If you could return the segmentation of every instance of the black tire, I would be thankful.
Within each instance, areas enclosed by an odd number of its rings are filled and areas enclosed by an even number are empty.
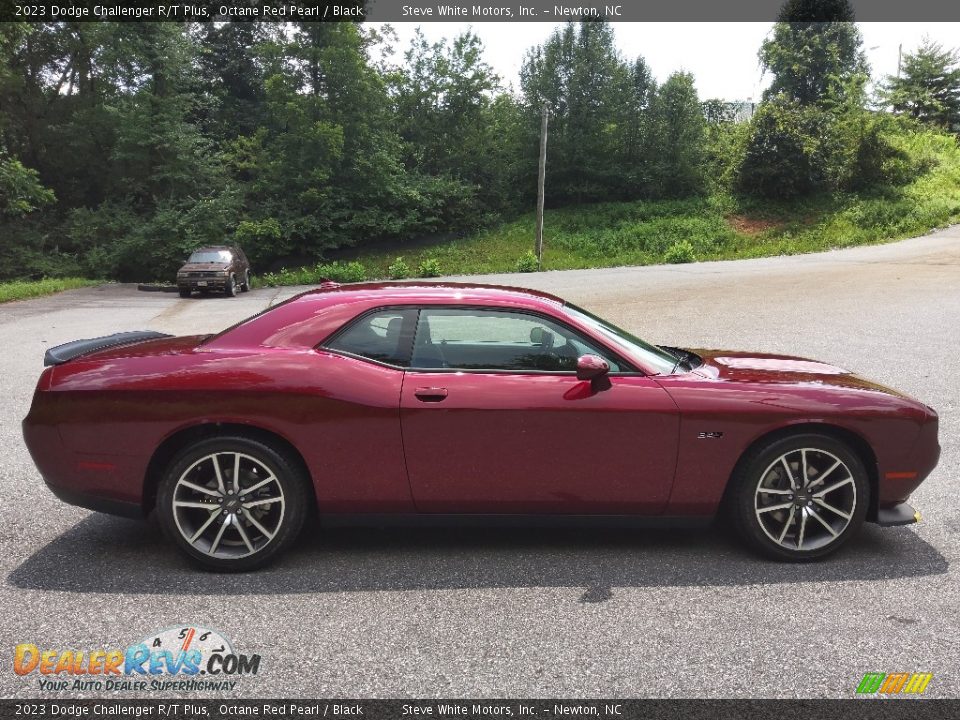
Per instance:
[[[191,290],[186,290],[183,289],[179,290],[179,296],[182,298],[190,298],[192,294]]]
[[[244,280],[240,287],[241,292],[248,292],[250,289],[250,279],[249,270],[246,270],[244,276]]]
[[[780,560],[802,562],[824,557],[838,550],[861,530],[870,502],[870,486],[867,473],[860,457],[845,444],[830,436],[810,433],[783,437],[751,451],[740,460],[732,478],[727,508],[735,529],[748,546],[764,555]],[[809,488],[800,488],[802,462],[807,462]],[[818,498],[818,494],[842,482],[839,487]],[[844,468],[849,472],[850,482],[844,478]]]
[[[264,566],[294,543],[301,531],[313,500],[309,479],[297,463],[270,445],[243,436],[226,436],[203,440],[188,447],[176,455],[169,465],[159,485],[156,510],[163,531],[193,562],[207,569],[223,572],[243,572]],[[223,458],[237,457],[238,452],[244,457],[240,466],[240,493],[233,493],[231,461],[221,462]],[[217,455],[223,484],[227,492],[219,501],[212,455]],[[275,478],[250,497],[243,495],[243,487],[254,488],[268,472]],[[174,498],[181,502],[209,502],[211,508],[174,508]],[[181,484],[181,479],[208,489],[203,494]],[[193,542],[187,537],[202,527],[208,527]],[[270,537],[259,531],[255,523],[271,532]],[[281,497],[264,504],[262,497]],[[263,512],[250,521],[250,513]],[[256,506],[239,503],[245,498]]]
[[[236,279],[234,275],[230,275],[225,290],[225,294],[229,297],[236,297],[237,293],[237,284]]]

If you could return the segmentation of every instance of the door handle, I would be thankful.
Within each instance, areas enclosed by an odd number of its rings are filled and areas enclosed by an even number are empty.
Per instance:
[[[446,388],[436,387],[423,387],[415,389],[414,394],[421,402],[441,402],[446,398],[448,393]]]

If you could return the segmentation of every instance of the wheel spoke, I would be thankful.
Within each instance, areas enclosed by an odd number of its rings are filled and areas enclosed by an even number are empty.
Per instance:
[[[781,462],[786,472],[792,489],[797,490],[797,485],[795,480],[791,469],[786,459],[786,455],[781,457]]]
[[[200,508],[210,510],[218,509],[217,505],[209,502],[189,501],[183,501],[175,500],[173,504],[177,507]]]
[[[820,498],[816,497],[814,500],[817,505],[834,513],[847,520],[849,520],[852,516],[851,514],[844,512],[833,506],[829,504]]]
[[[240,462],[241,457],[240,453],[234,453],[233,479],[233,492],[239,492],[239,484]]]
[[[839,466],[841,465],[841,461],[837,459],[830,468],[823,472],[819,474],[815,480],[810,483],[811,488],[818,485],[823,483],[826,478]]]
[[[785,537],[790,527],[793,523],[795,516],[796,508],[792,506],[787,520],[778,539],[778,543],[783,543]]]
[[[847,478],[819,491],[812,496],[815,498],[823,498],[827,494],[836,490],[848,484],[853,483],[853,477],[847,477]]]
[[[808,471],[807,458],[806,454],[807,450],[805,448],[801,450],[801,478],[800,487],[805,488],[808,484],[809,480],[808,475]]]
[[[808,508],[809,515],[813,517],[817,520],[825,527],[832,537],[837,537],[838,534],[829,523],[828,523],[812,508]]]
[[[221,514],[221,508],[218,507],[214,509],[207,521],[188,539],[192,545],[216,519]]]
[[[243,503],[243,508],[250,508],[283,501],[281,497],[277,497],[275,498],[267,498]]]
[[[217,497],[221,496],[218,491],[196,484],[186,480],[181,480],[179,484],[197,492]]]
[[[760,487],[759,492],[761,494],[788,495],[792,495],[794,491],[790,490]]]
[[[757,509],[757,513],[764,513],[782,509],[790,508],[794,507],[794,503],[790,502],[785,503],[763,507]]]
[[[277,479],[272,473],[269,477],[255,484],[248,488],[243,489],[243,494],[246,495],[257,490],[271,482]]]
[[[226,491],[222,474],[218,459],[218,454],[210,455],[214,470],[219,490],[221,494],[226,494]]]
[[[244,542],[247,547],[249,552],[252,553],[254,552],[254,548],[246,532],[243,527],[241,522],[238,519],[234,524],[234,525]]]
[[[226,516],[224,521],[221,525],[210,548],[209,554],[214,555],[218,548],[224,533],[227,527],[230,523],[230,515]]]
[[[801,517],[799,533],[798,538],[797,549],[801,551],[805,535],[805,531],[807,519],[807,514],[801,509]]]
[[[266,529],[246,508],[243,508],[242,512],[247,521],[251,523],[267,540],[271,540],[275,534]]]

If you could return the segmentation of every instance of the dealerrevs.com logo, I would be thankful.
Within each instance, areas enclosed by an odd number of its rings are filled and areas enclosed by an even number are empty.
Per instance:
[[[150,634],[146,638],[123,649],[93,649],[85,650],[41,648],[31,643],[22,643],[16,646],[14,653],[14,671],[18,676],[37,676],[39,690],[46,692],[71,691],[232,691],[242,675],[258,675],[261,659],[258,654],[246,655],[235,652],[229,640],[217,631],[195,626],[181,626]]]

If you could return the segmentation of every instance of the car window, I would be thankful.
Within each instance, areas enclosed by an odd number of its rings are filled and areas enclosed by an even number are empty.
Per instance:
[[[410,346],[416,323],[417,310],[413,309],[392,309],[379,311],[364,315],[348,324],[345,329],[335,335],[325,346],[330,349],[337,350],[396,366],[405,367],[409,366]]]
[[[465,308],[447,309],[423,309],[420,314],[410,366],[422,369],[446,368],[472,370],[575,371],[577,358],[585,354],[597,354],[607,360],[613,373],[620,370],[618,364],[604,352],[569,328],[542,317],[528,313]]]
[[[191,254],[188,260],[191,263],[216,263],[220,262],[229,263],[233,260],[230,251],[226,250],[218,250],[216,251],[197,251]]]

